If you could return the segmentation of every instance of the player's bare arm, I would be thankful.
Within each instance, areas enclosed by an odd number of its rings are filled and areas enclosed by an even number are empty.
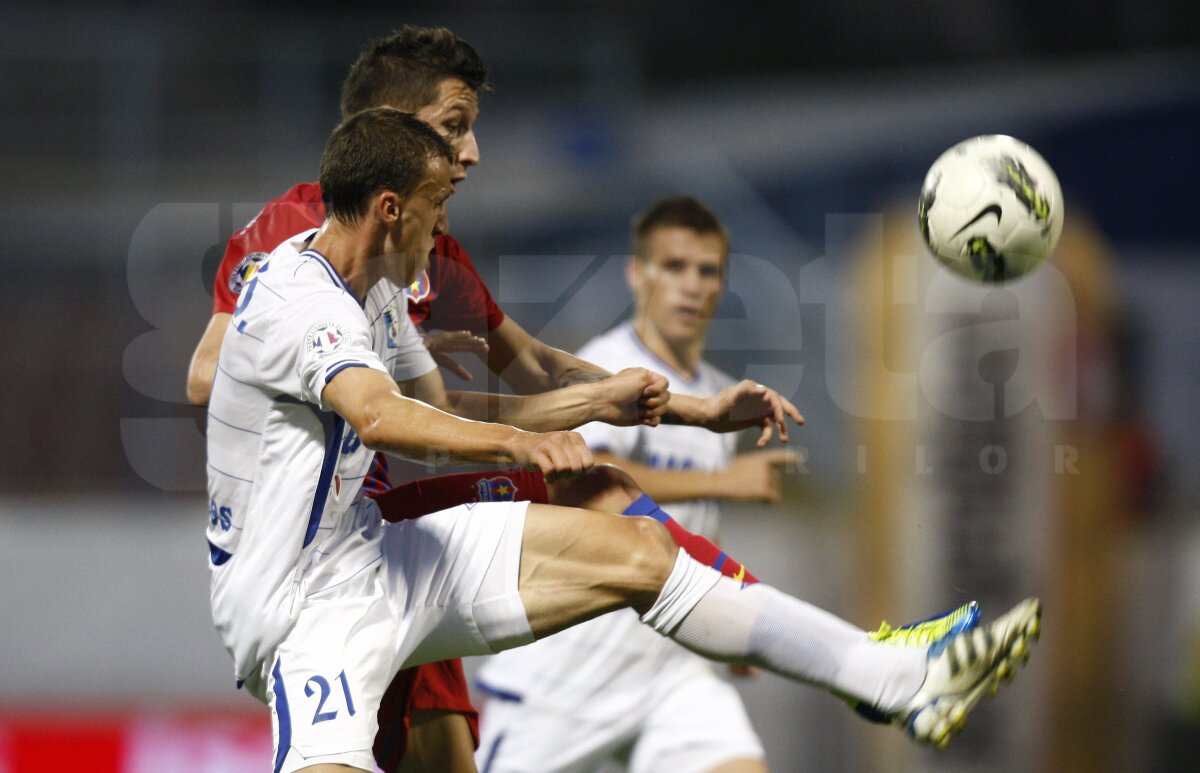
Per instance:
[[[624,426],[643,424],[653,426],[659,423],[667,381],[664,377],[642,368],[630,368],[600,381],[570,386],[536,395],[518,396],[451,390],[446,393],[446,410],[461,417],[486,421],[493,421],[539,432],[570,429],[595,421]],[[647,407],[645,403],[654,403],[654,407]]]
[[[801,462],[800,454],[790,449],[766,449],[738,455],[726,468],[712,471],[661,469],[642,464],[604,451],[595,453],[597,464],[610,464],[622,468],[634,478],[642,490],[660,504],[712,498],[736,501],[773,503],[779,501],[781,493],[781,472]]]
[[[222,341],[231,317],[230,313],[218,312],[213,314],[193,354],[188,368],[186,390],[188,399],[193,405],[202,406],[208,403],[216,370]]]
[[[516,392],[523,394],[543,392],[577,383],[606,378],[612,374],[567,352],[547,345],[532,336],[510,317],[506,317],[503,322],[489,334],[488,366],[491,371],[497,374]]]
[[[797,467],[803,460],[802,455],[793,449],[772,448],[738,454],[718,479],[721,492],[715,496],[728,500],[772,503],[779,502],[781,495],[781,473]]]
[[[517,396],[445,389],[440,373],[436,370],[400,384],[402,394],[462,418],[506,424],[530,431],[541,432],[572,429],[594,420],[624,426],[639,424],[654,425],[658,423],[667,383],[664,377],[642,368],[631,368],[597,382],[572,386],[537,395]],[[655,402],[656,408],[645,408],[645,402]]]
[[[528,395],[577,385],[608,384],[613,374],[606,370],[560,349],[548,346],[532,336],[509,316],[491,333],[489,339],[488,368],[502,378],[516,393]],[[625,408],[612,409],[616,404],[610,396],[602,396],[603,404],[608,407],[605,414],[589,419],[624,425],[642,423],[657,424],[670,399],[666,379],[651,385],[640,399],[637,412],[633,413]]]
[[[398,385],[386,374],[366,368],[348,368],[335,375],[325,387],[322,398],[351,425],[364,444],[373,449],[412,459],[425,459],[431,451],[445,455],[452,461],[515,465],[540,470],[548,476],[576,474],[595,466],[592,453],[578,435],[568,432],[532,433],[504,425],[465,420],[402,395]]]
[[[788,442],[787,418],[801,426],[806,421],[795,406],[775,390],[749,380],[743,380],[711,398],[699,398],[683,395],[673,395],[663,422],[700,426],[714,432],[731,432],[758,426],[761,432],[756,444],[760,448],[766,446],[777,431],[781,442]]]

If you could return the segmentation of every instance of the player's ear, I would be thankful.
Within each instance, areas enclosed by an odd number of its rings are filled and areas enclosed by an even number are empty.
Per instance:
[[[625,274],[627,285],[632,294],[636,296],[640,290],[642,261],[635,255],[630,255],[625,267]]]
[[[374,202],[376,211],[383,222],[389,225],[393,225],[400,220],[403,214],[403,202],[395,192],[386,190],[376,193]]]

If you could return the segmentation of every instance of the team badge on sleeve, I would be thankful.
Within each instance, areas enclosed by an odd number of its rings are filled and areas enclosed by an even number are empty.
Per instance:
[[[350,334],[344,327],[334,321],[324,321],[315,324],[308,330],[305,340],[305,353],[322,359],[342,350],[348,342]]]
[[[245,286],[258,270],[260,264],[268,258],[268,253],[259,251],[248,254],[237,264],[230,274],[228,280],[228,289],[235,296],[240,294]]]
[[[476,482],[478,501],[485,502],[515,501],[517,488],[511,479],[505,476],[498,476],[490,478],[481,478]]]

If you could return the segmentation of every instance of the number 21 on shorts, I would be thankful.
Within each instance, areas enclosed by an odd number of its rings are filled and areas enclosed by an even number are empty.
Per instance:
[[[333,691],[329,680],[320,675],[314,675],[307,680],[304,691],[307,697],[316,699],[316,705],[312,721],[313,725],[326,721],[336,719],[339,711],[335,703],[326,705]],[[333,681],[340,683],[346,710],[350,716],[355,716],[355,709],[352,696],[344,669]]]

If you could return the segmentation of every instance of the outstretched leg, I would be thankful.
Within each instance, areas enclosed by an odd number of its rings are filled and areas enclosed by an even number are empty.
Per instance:
[[[612,513],[650,516],[666,527],[674,542],[700,561],[744,582],[756,582],[756,578],[704,537],[686,531],[646,496],[628,473],[612,465],[601,465],[581,475],[548,484],[539,473],[524,470],[460,473],[432,477],[403,484],[376,497],[385,521],[400,521],[489,496],[522,499]],[[388,691],[380,717],[380,730],[375,749],[377,762],[383,770],[396,773],[421,769],[425,749],[445,758],[466,759],[458,750],[472,749],[476,739],[461,706],[450,711],[414,712],[412,724],[408,723],[408,694],[401,689],[406,672],[402,672]],[[466,771],[473,767],[450,767],[442,761],[428,769]]]
[[[626,518],[606,513],[547,505],[530,505],[527,512],[521,553],[518,588],[533,635],[541,638],[583,621],[621,608],[632,607],[640,613],[648,611],[658,597],[672,569],[673,557],[679,549],[664,528],[652,519]]]
[[[923,651],[885,646],[870,640],[865,632],[832,615],[763,584],[745,586],[708,568],[681,551],[663,525],[651,519],[621,517],[560,507],[530,505],[527,515],[521,557],[519,589],[533,635],[539,638],[598,615],[627,606],[636,610],[648,625],[711,659],[755,664],[786,676],[844,692],[877,705],[893,705],[916,693],[923,679],[925,667]]]
[[[511,500],[578,508],[605,513],[650,517],[660,522],[667,530],[675,544],[697,560],[720,571],[723,575],[748,583],[757,582],[757,578],[739,563],[706,538],[685,529],[645,493],[628,473],[613,465],[599,465],[583,474],[550,483],[539,473],[525,470],[456,473],[421,479],[397,486],[376,498],[385,521],[396,521],[414,518],[469,502]]]
[[[641,489],[631,476],[623,470],[612,465],[599,465],[584,475],[547,484],[548,503],[630,516],[644,516],[652,518],[664,526],[676,544],[699,562],[712,567],[728,577],[751,584],[759,581],[745,566],[728,555],[706,537],[686,530]]]
[[[598,513],[547,506],[530,506],[526,519],[518,588],[534,636],[539,638],[622,606],[632,607],[658,632],[711,659],[752,664],[863,701],[906,726],[920,740],[941,744],[962,726],[966,713],[1025,657],[1038,628],[1040,604],[1030,599],[990,625],[968,631],[932,647],[896,647],[871,639],[866,632],[829,613],[764,584],[744,585],[699,563],[677,548],[664,527],[649,519],[624,519]]]

